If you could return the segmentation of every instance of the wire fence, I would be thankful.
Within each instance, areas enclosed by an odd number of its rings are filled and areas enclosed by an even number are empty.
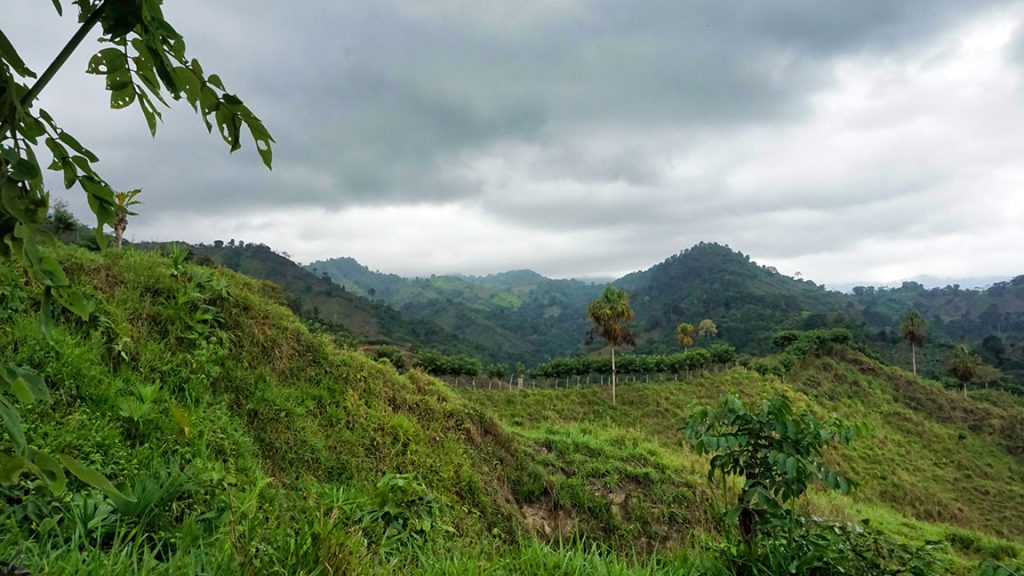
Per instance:
[[[611,382],[611,374],[591,374],[562,377],[532,377],[528,375],[507,377],[502,379],[483,376],[435,376],[453,387],[501,391],[514,391],[530,389],[563,389],[610,386]],[[616,374],[616,385],[658,382],[683,381],[702,375],[702,371],[684,372],[679,373],[623,374]]]

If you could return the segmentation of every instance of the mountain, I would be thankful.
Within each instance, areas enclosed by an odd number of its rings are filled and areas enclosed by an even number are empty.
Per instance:
[[[667,259],[645,271],[633,273],[617,280],[614,284],[628,291],[637,317],[638,340],[642,351],[664,351],[678,349],[674,330],[681,321],[696,324],[706,317],[717,323],[719,338],[748,353],[763,353],[771,350],[770,335],[781,329],[847,325],[849,320],[844,314],[846,302],[841,294],[828,291],[812,282],[794,279],[780,274],[773,268],[759,265],[748,256],[722,245],[701,243]]]
[[[251,277],[272,282],[284,291],[287,303],[297,315],[339,328],[364,343],[379,344],[385,343],[411,345],[423,348],[434,348],[452,353],[463,353],[489,359],[490,352],[465,336],[451,332],[429,320],[409,318],[383,303],[362,297],[324,277],[318,277],[263,245],[251,243],[243,246],[211,245],[191,246],[196,255],[207,258],[220,265]]]
[[[588,302],[597,297],[603,287],[577,280],[550,279],[530,270],[519,270],[484,276],[437,275],[426,278],[408,278],[372,271],[351,258],[337,258],[311,263],[305,267],[312,273],[325,275],[341,286],[394,307],[406,317],[436,323],[451,332],[465,337],[488,349],[492,356],[506,361],[533,364],[554,356],[580,353],[588,327],[584,311]]]
[[[855,287],[850,294],[828,290],[810,280],[788,277],[727,246],[702,242],[647,269],[616,279],[613,284],[628,291],[637,316],[634,325],[638,352],[666,352],[678,350],[674,329],[681,321],[696,324],[705,318],[713,319],[719,330],[715,341],[728,342],[747,355],[772,352],[771,335],[782,329],[849,328],[865,346],[890,364],[910,366],[909,350],[898,331],[899,320],[909,308],[917,308],[929,322],[927,345],[919,353],[918,363],[924,373],[937,378],[946,375],[945,363],[954,344],[965,342],[979,351],[986,362],[998,368],[1011,380],[1024,384],[1024,277],[995,283],[983,290],[966,290],[956,286],[929,289],[910,281],[897,288]],[[585,312],[587,304],[599,295],[604,286],[576,280],[555,280],[525,269],[484,276],[437,275],[426,278],[408,278],[371,270],[350,257],[310,263],[304,270],[267,249],[249,246],[241,251],[260,250],[261,263],[248,262],[224,248],[200,248],[223,264],[280,283],[293,298],[303,301],[307,311],[316,305],[325,320],[345,322],[362,338],[383,338],[472,353],[487,360],[536,364],[549,358],[596,350],[602,343],[584,344],[590,328]],[[321,303],[338,297],[338,304]]]

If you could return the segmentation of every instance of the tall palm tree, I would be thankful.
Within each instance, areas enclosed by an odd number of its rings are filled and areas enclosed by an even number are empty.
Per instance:
[[[686,350],[693,344],[697,334],[696,328],[692,324],[686,323],[681,323],[677,326],[676,333],[679,344]]]
[[[634,312],[630,306],[628,295],[625,291],[609,285],[597,300],[592,301],[589,305],[587,311],[588,318],[592,321],[598,333],[611,347],[611,366],[612,402],[616,404],[616,382],[615,347],[632,341],[632,335],[626,326],[635,316]]]
[[[913,373],[917,376],[916,363],[916,350],[918,346],[923,346],[925,333],[927,327],[927,323],[920,313],[914,309],[910,309],[904,316],[900,325],[900,329],[904,339],[911,345],[912,353],[912,363]]]

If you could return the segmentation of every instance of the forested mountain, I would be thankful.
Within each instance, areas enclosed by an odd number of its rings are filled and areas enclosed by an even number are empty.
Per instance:
[[[791,278],[723,245],[702,243],[681,252],[648,269],[624,276],[612,283],[628,291],[637,316],[633,326],[639,352],[666,352],[678,350],[674,328],[680,323],[712,319],[719,329],[715,341],[728,342],[747,355],[772,353],[771,336],[781,329],[847,328],[882,359],[900,366],[910,366],[910,351],[897,328],[902,316],[913,307],[928,321],[926,344],[917,357],[922,371],[932,377],[943,377],[952,346],[962,342],[977,350],[984,360],[1018,382],[1024,375],[1024,276],[982,290],[964,290],[957,286],[928,289],[911,281],[896,289],[856,287],[852,294],[831,291],[809,280]],[[349,257],[310,263],[305,270],[260,244],[242,247],[196,247],[197,251],[230,268],[282,285],[294,309],[325,322],[341,324],[362,340],[394,342],[472,354],[488,361],[538,363],[552,357],[591,351],[601,343],[585,344],[590,327],[584,310],[604,287],[575,280],[550,279],[528,269],[483,276],[438,275],[427,278],[409,278],[373,271]],[[696,345],[709,345],[712,340],[702,339]]]
[[[489,351],[461,335],[449,331],[434,322],[407,318],[389,306],[362,297],[333,282],[328,278],[316,276],[264,245],[249,244],[237,246],[217,245],[198,245],[191,247],[197,255],[209,258],[216,263],[251,277],[272,282],[282,289],[288,306],[301,317],[318,321],[335,330],[341,330],[363,343],[388,343],[445,350],[449,352],[470,354],[489,359]]]
[[[390,305],[409,318],[434,322],[489,349],[492,356],[505,360],[535,363],[550,357],[581,352],[588,326],[584,311],[588,302],[598,295],[602,287],[577,280],[560,280],[547,278],[531,270],[518,270],[485,276],[437,275],[426,278],[408,278],[371,271],[350,257],[313,262],[305,268],[316,274],[326,275],[344,288]]]
[[[851,322],[848,299],[838,292],[830,292],[810,281],[797,280],[780,274],[773,268],[759,265],[747,256],[722,245],[701,243],[667,259],[647,270],[630,274],[613,283],[628,291],[637,316],[638,343],[641,350],[662,351],[679,348],[674,335],[676,326],[683,321],[696,325],[703,318],[711,319],[717,324],[719,337],[746,353],[763,353],[771,350],[770,336],[779,329],[844,326]]]

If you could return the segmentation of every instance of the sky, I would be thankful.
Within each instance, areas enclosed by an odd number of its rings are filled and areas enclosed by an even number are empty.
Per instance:
[[[309,0],[299,3],[262,0],[167,0],[164,12],[208,72],[214,72],[261,117],[276,139],[273,172],[263,167],[250,141],[232,155],[184,103],[173,103],[153,139],[138,108],[111,112],[102,78],[82,73],[97,44],[88,40],[41,96],[40,103],[68,130],[100,156],[99,171],[117,189],[143,188],[143,204],[129,223],[127,239],[203,242],[233,239],[264,243],[302,262],[348,255],[374,269],[406,275],[497,272],[528,267],[553,277],[614,277],[650,266],[700,241],[725,243],[764,264],[832,286],[891,283],[910,278],[999,279],[1024,274],[1024,2],[969,0],[704,0]],[[4,0],[2,27],[31,68],[42,70],[76,28],[73,16],[57,17],[48,1]],[[55,176],[49,186],[85,221],[90,217],[81,190],[66,191]]]

